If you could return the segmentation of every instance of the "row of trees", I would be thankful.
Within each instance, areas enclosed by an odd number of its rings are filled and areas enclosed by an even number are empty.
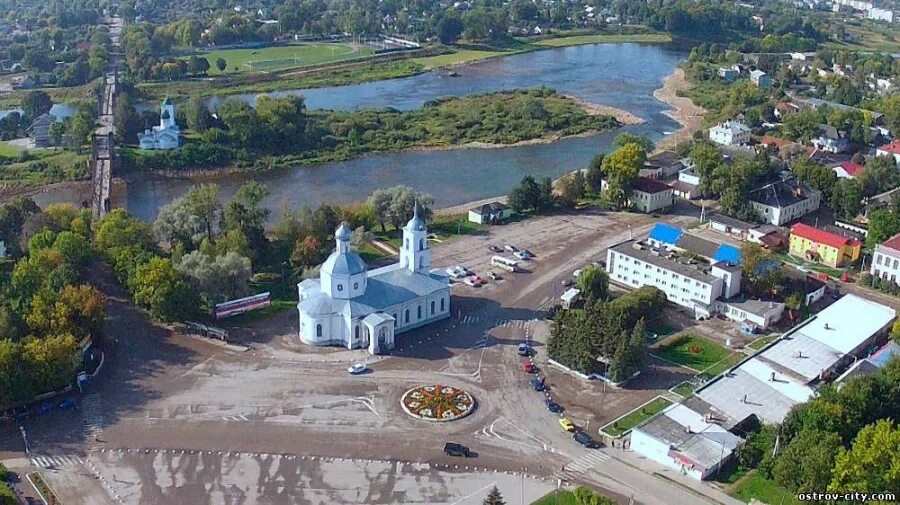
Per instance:
[[[0,206],[0,240],[8,245],[8,253],[17,260],[0,264],[0,409],[27,402],[36,395],[64,387],[72,381],[77,368],[81,366],[80,344],[88,339],[100,337],[104,311],[104,298],[92,287],[83,282],[83,274],[90,250],[90,210],[75,210],[69,205],[53,205],[42,211],[29,199],[18,199]]]
[[[597,295],[605,296],[607,289],[597,286],[605,283],[605,279],[595,275],[598,266],[584,270],[578,284],[585,289],[588,296],[583,310],[571,309],[558,311],[554,318],[548,343],[549,354],[555,360],[567,366],[585,373],[602,372],[615,383],[628,379],[642,368],[645,353],[644,344],[646,329],[645,315],[660,311],[666,302],[665,294],[654,287],[644,287],[612,300],[589,297]]]
[[[851,379],[840,386],[827,385],[820,388],[816,397],[807,403],[796,406],[779,426],[766,426],[749,434],[737,453],[738,463],[747,468],[757,468],[765,477],[772,478],[791,492],[864,492],[874,493],[900,489],[900,478],[895,470],[900,464],[900,427],[896,423],[900,398],[900,359],[895,358],[874,375]]]

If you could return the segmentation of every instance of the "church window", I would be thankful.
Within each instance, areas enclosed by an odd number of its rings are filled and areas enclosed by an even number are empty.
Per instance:
[[[424,250],[424,239],[420,238],[419,245],[419,251]]]
[[[431,314],[433,315],[435,312],[435,301],[432,300],[431,303],[430,308],[431,306]]]
[[[405,249],[409,249],[409,240],[410,239],[406,238],[404,244],[405,242]]]
[[[358,340],[359,340],[360,336],[360,328],[361,327],[357,326],[355,328],[355,339]]]
[[[422,308],[423,307],[419,306],[417,308],[417,319],[421,319],[422,317]]]
[[[405,312],[405,322],[408,323],[409,323],[409,309],[406,309]]]
[[[342,284],[338,284],[337,287],[337,289],[339,292],[343,290],[343,288]]]
[[[445,309],[445,299],[441,298],[440,303],[440,309],[442,313]]]
[[[396,328],[398,324],[398,319],[396,314],[393,314],[392,316],[394,320],[393,323],[394,327]]]
[[[317,324],[316,327],[316,336],[318,337],[322,337],[322,326],[321,324]]]
[[[354,282],[353,287],[354,290],[358,290],[359,288],[359,284],[358,282]]]

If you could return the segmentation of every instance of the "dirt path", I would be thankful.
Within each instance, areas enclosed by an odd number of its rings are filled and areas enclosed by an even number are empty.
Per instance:
[[[683,126],[682,128],[673,134],[667,136],[657,144],[656,152],[673,148],[679,143],[690,138],[695,132],[699,130],[706,110],[695,104],[688,98],[677,96],[678,92],[688,89],[690,85],[685,76],[683,69],[677,67],[664,81],[663,86],[654,92],[655,98],[673,107],[663,113]]]

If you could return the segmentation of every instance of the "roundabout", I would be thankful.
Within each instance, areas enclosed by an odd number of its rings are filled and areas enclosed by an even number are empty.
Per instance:
[[[415,418],[428,421],[439,422],[453,421],[465,417],[474,410],[476,403],[474,397],[466,391],[451,386],[441,385],[431,385],[429,386],[419,386],[406,391],[401,398],[401,405],[405,413]]]

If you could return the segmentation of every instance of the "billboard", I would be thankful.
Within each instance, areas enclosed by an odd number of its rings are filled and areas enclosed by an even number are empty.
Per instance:
[[[221,303],[215,306],[214,313],[216,319],[220,319],[239,314],[266,306],[271,302],[270,292],[263,293]]]

